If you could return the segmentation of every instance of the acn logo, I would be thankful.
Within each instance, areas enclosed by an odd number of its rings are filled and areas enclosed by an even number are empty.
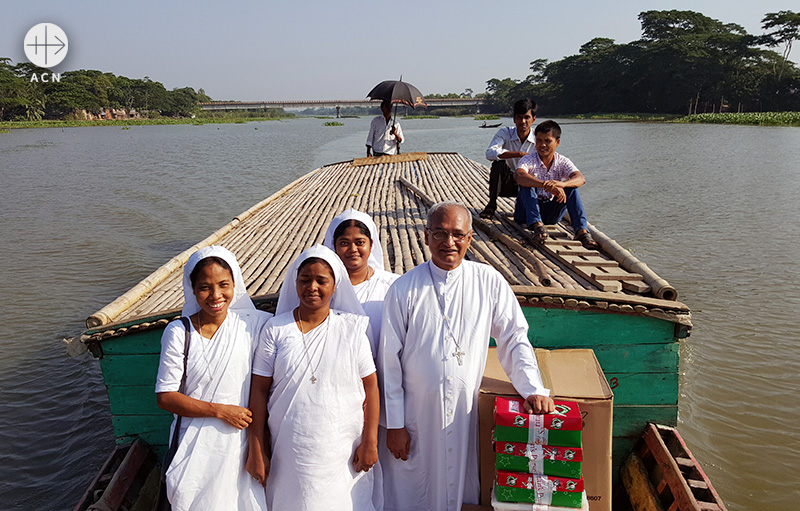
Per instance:
[[[62,62],[68,51],[68,40],[64,31],[58,26],[52,23],[40,23],[31,28],[27,33],[24,40],[24,50],[26,55],[30,62],[40,67],[46,68],[50,68],[55,66]]]

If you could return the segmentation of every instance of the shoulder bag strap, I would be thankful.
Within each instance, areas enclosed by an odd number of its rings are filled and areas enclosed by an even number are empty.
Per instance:
[[[178,415],[173,432],[172,438],[162,466],[162,479],[165,474],[177,450],[182,416]],[[187,376],[187,362],[190,343],[190,322],[189,318],[184,316],[180,318],[185,328],[185,338],[183,364],[183,373],[179,389],[179,393],[185,393],[186,380]]]

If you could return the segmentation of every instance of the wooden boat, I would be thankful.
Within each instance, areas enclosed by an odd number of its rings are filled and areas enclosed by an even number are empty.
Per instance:
[[[493,124],[487,125],[488,124],[479,125],[479,128],[494,128],[499,127],[503,124],[501,123],[495,123],[497,124]]]
[[[258,307],[274,311],[280,284],[287,267],[304,248],[322,241],[328,222],[350,206],[370,214],[378,225],[387,269],[400,274],[427,260],[430,254],[422,238],[427,209],[434,202],[450,198],[466,205],[474,214],[475,237],[466,258],[492,265],[509,281],[532,327],[529,335],[533,346],[545,348],[593,348],[614,392],[613,459],[615,473],[629,454],[649,421],[672,426],[677,423],[679,340],[688,336],[692,326],[690,309],[678,301],[676,289],[591,224],[590,229],[602,250],[587,250],[574,240],[569,225],[548,226],[549,240],[536,246],[528,232],[520,229],[510,219],[513,201],[501,197],[496,217],[484,221],[475,214],[483,207],[487,192],[488,168],[454,153],[409,153],[400,155],[358,159],[328,165],[312,171],[241,214],[202,241],[171,259],[144,280],[87,319],[87,330],[71,348],[87,347],[100,362],[110,402],[113,430],[119,445],[143,439],[159,456],[165,452],[172,415],[156,407],[154,388],[163,327],[180,314],[182,266],[194,250],[214,243],[233,250],[240,263],[249,292]]]

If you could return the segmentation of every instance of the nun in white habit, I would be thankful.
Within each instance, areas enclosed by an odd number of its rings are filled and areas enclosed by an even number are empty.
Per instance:
[[[305,250],[290,267],[282,286],[275,316],[262,331],[254,362],[250,404],[253,411],[253,423],[249,432],[251,445],[246,466],[252,476],[266,486],[267,502],[270,510],[382,510],[382,488],[374,489],[379,482],[379,467],[372,468],[377,462],[377,428],[379,409],[377,378],[368,338],[369,322],[357,300],[343,264],[333,251],[320,244]]]
[[[183,394],[179,390],[184,370],[184,348],[186,331],[181,321],[174,321],[167,325],[162,337],[162,349],[155,390],[159,407],[182,416],[178,448],[166,474],[167,494],[173,510],[213,510],[230,509],[260,511],[267,510],[264,489],[248,475],[244,467],[248,440],[246,430],[252,419],[248,404],[252,362],[259,331],[272,315],[256,309],[247,294],[240,268],[234,255],[224,247],[210,246],[201,249],[190,256],[184,268],[183,285],[185,302],[181,315],[190,318],[190,341],[186,364],[186,381]]]
[[[373,357],[377,357],[377,346],[380,335],[384,298],[389,288],[399,275],[384,270],[384,258],[378,230],[375,223],[369,215],[354,209],[348,209],[335,217],[328,226],[323,245],[335,251],[342,261],[346,269],[351,283],[354,287],[357,297],[365,312],[369,316],[372,333],[372,346]]]

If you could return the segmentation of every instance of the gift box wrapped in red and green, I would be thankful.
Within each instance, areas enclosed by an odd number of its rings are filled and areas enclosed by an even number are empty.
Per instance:
[[[523,399],[497,396],[495,400],[494,416],[495,420],[495,440],[507,442],[566,447],[582,447],[582,417],[577,403],[565,401],[555,401],[555,412],[550,414],[528,414],[523,407]]]
[[[582,478],[575,479],[506,471],[498,471],[494,491],[496,500],[506,502],[520,502],[562,507],[579,508],[583,507],[583,496],[584,484]]]
[[[549,446],[512,442],[499,441],[495,438],[494,444],[496,455],[496,468],[500,470],[531,473],[578,479],[582,477],[582,466],[583,452],[581,448],[571,447]]]

